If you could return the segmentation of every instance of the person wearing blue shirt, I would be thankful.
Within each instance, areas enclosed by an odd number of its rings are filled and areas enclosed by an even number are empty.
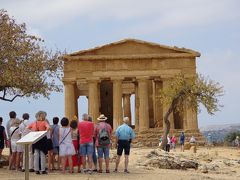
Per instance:
[[[184,152],[184,148],[185,138],[184,132],[181,132],[180,137],[180,139],[181,151]]]
[[[125,167],[124,171],[125,173],[129,173],[128,169],[128,165],[130,150],[131,141],[135,138],[135,134],[131,127],[128,125],[129,121],[129,119],[128,117],[124,117],[123,122],[123,124],[118,127],[115,133],[117,145],[117,154],[118,156],[116,162],[116,166],[114,172],[118,172],[118,168],[123,151],[124,149],[125,159]]]

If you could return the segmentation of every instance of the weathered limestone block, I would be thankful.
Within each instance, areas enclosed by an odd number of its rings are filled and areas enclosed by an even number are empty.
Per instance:
[[[9,165],[9,161],[8,158],[9,160],[8,156],[2,156],[2,158],[0,160],[0,168],[2,168],[4,166],[8,166]]]
[[[139,109],[139,130],[142,131],[149,129],[149,113],[148,90],[148,77],[141,77],[138,79],[138,83],[139,89],[138,88],[139,98],[139,104],[140,102]]]
[[[197,149],[195,145],[191,145],[190,151],[194,153],[198,152],[197,151]]]
[[[185,151],[186,150],[190,150],[191,146],[190,143],[185,143],[184,146]]]
[[[188,159],[178,159],[180,158],[172,154],[165,154],[167,153],[161,150],[152,150],[151,152],[146,155],[147,160],[145,161],[139,161],[139,165],[157,168],[166,169],[186,169],[190,168],[197,169],[198,167],[198,162]]]
[[[122,79],[120,78],[112,78],[113,82],[113,128],[116,129],[117,129],[117,127],[121,124],[123,116],[122,109]]]

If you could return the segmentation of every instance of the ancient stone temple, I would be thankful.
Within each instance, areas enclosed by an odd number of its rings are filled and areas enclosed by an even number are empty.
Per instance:
[[[166,88],[177,74],[183,73],[186,78],[190,78],[196,75],[196,57],[200,57],[200,53],[189,49],[168,46],[132,39],[127,39],[108,44],[98,47],[69,54],[64,56],[64,76],[63,81],[65,88],[65,115],[71,119],[74,115],[78,115],[78,100],[79,96],[86,96],[88,99],[88,105],[89,113],[95,122],[100,113],[108,117],[108,121],[115,129],[122,121],[123,116],[129,116],[136,130],[142,131],[154,128],[162,129],[164,125],[163,120],[163,116],[167,109],[159,100],[159,89]],[[187,130],[198,131],[198,127],[197,114],[190,109],[185,109],[183,113],[174,112],[171,116],[171,130]],[[130,108],[133,101],[135,105],[134,118]],[[134,101],[129,99],[133,96]]]

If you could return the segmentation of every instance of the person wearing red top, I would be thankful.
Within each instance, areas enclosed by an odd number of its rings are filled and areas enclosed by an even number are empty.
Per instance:
[[[89,170],[88,170],[91,175],[92,171],[92,164],[93,144],[94,127],[94,123],[89,121],[88,120],[88,116],[87,114],[83,114],[83,121],[79,122],[78,127],[79,134],[80,138],[79,142],[80,146],[80,156],[82,156],[82,160],[84,172],[87,172],[86,167],[86,160],[88,157],[88,166]]]
[[[47,121],[43,120],[36,120],[35,122],[31,123],[28,127],[30,130],[35,131],[47,131],[45,130],[49,129],[49,125]]]
[[[94,136],[96,140],[96,145],[98,153],[99,167],[99,173],[102,173],[102,168],[103,156],[104,156],[106,167],[106,173],[110,173],[109,166],[109,150],[111,143],[111,138],[112,130],[111,126],[107,123],[105,121],[107,120],[107,116],[106,118],[103,114],[96,119],[100,122],[96,125],[94,132]]]
[[[171,139],[171,140],[173,151],[176,151],[176,138],[174,134]]]

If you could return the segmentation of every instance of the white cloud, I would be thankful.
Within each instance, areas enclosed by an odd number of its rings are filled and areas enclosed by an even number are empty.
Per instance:
[[[237,0],[180,0],[171,0],[167,1],[163,0],[130,0],[132,1],[126,0],[117,1],[109,0],[32,0],[13,0],[11,1],[7,1],[1,2],[2,7],[6,9],[19,20],[29,23],[32,26],[44,28],[55,28],[65,24],[69,21],[74,20],[75,24],[79,22],[78,19],[86,19],[93,22],[98,21],[105,21],[110,20],[123,21],[134,20],[134,23],[129,25],[133,31],[137,30],[141,32],[150,31],[157,31],[163,29],[181,27],[198,26],[221,21],[227,21],[235,19],[239,19],[240,15],[238,9],[240,2]]]
[[[147,21],[140,22],[134,25],[126,31],[131,31],[133,35],[136,31],[139,34],[143,34],[156,32],[160,32],[164,30],[171,30],[175,28],[185,28],[185,29],[201,27],[207,27],[209,25],[216,23],[222,23],[235,20],[240,20],[240,14],[238,8],[240,6],[240,2],[235,0],[231,1],[216,1],[214,0],[210,1],[206,0],[194,1],[185,0],[181,1],[175,1],[171,4],[168,0],[156,7],[160,8]]]
[[[6,1],[2,3],[2,6],[18,19],[25,22],[29,23],[42,28],[49,28],[56,27],[63,24],[69,20],[70,19],[76,17],[85,13],[93,6],[94,1],[90,0],[86,1],[82,0],[78,1],[79,0],[50,0],[52,1],[46,0],[29,0],[19,1],[15,0],[15,1]]]

